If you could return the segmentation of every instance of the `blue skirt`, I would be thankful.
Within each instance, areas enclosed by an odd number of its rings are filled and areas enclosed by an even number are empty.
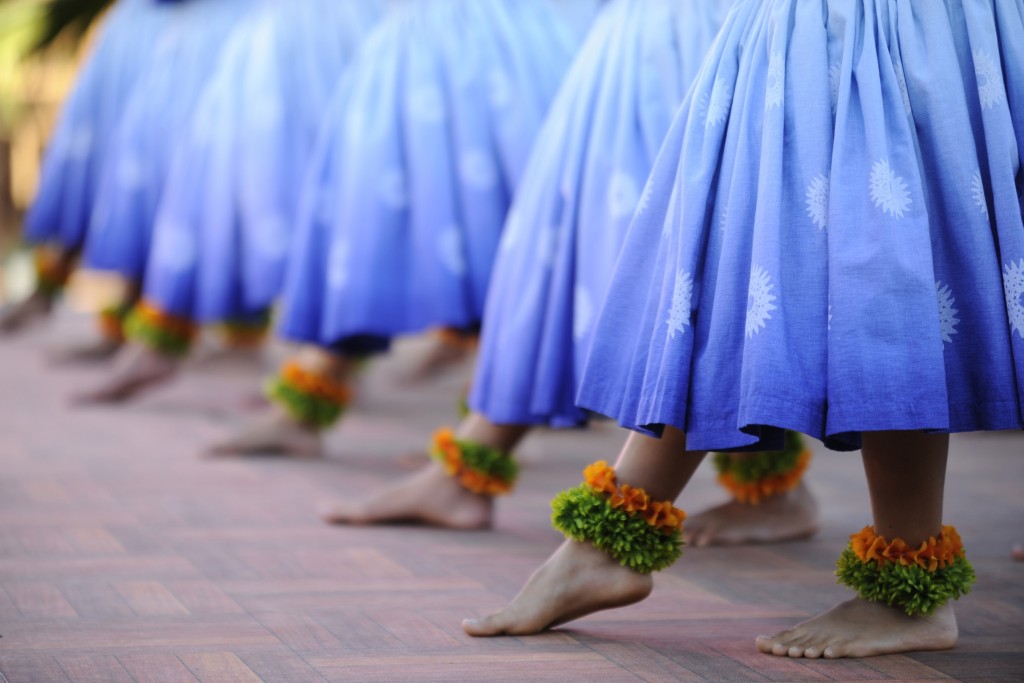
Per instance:
[[[174,152],[186,139],[186,130],[204,87],[212,72],[232,30],[260,0],[191,0],[172,5],[171,20],[163,33],[148,67],[141,76],[117,125],[108,160],[104,166],[85,245],[85,267],[113,271],[129,279],[142,282],[155,221]]]
[[[287,278],[282,331],[288,338],[329,345],[349,337],[367,335],[390,337],[434,326],[468,327],[480,321],[495,251],[509,203],[525,167],[527,155],[576,45],[546,0],[417,0],[397,4],[369,39],[336,94],[314,156]]]
[[[369,0],[304,0],[297,2],[268,4],[236,29],[197,106],[196,113],[174,158],[160,204],[146,272],[145,296],[163,310],[201,323],[237,318],[268,308],[280,293],[302,180],[330,94],[354,53],[379,16],[379,4]]]
[[[575,397],[594,322],[636,205],[661,143],[726,14],[730,0],[687,0],[669,3],[646,0],[614,0],[605,5],[567,77],[540,134],[503,236],[486,306],[480,356],[469,404],[496,423],[576,425],[586,422],[586,413],[575,406]]]
[[[579,395],[580,405],[611,416],[630,428],[654,431],[667,424],[686,431],[690,449],[780,448],[785,428],[805,432],[840,450],[858,448],[862,431],[925,430],[939,433],[1024,427],[1024,236],[1020,175],[1024,135],[1024,0],[739,0],[724,27],[665,143],[629,233],[598,326]]]
[[[74,87],[64,104],[43,163],[38,193],[25,218],[25,238],[32,243],[54,243],[70,252],[82,247],[93,210],[100,176],[118,122],[140,75],[144,73],[164,28],[178,10],[152,0],[121,0],[115,5],[96,39],[95,47],[81,70]]]

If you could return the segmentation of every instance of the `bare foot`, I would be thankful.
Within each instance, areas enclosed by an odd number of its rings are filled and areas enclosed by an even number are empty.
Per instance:
[[[428,465],[432,460],[430,456],[426,451],[420,450],[415,450],[399,455],[395,462],[403,469],[413,471],[417,471]]]
[[[568,540],[531,576],[526,585],[507,607],[496,613],[480,619],[468,619],[463,622],[464,631],[471,636],[525,635],[534,634],[598,611],[633,604],[647,597],[652,590],[653,582],[651,576],[638,573],[621,565],[609,555],[589,544]]]
[[[1011,551],[1011,556],[1016,560],[1020,561],[1024,561],[1024,545],[1015,545]]]
[[[162,354],[142,345],[132,345],[123,352],[123,358],[114,371],[112,377],[95,389],[82,393],[75,397],[76,401],[82,403],[114,403],[128,400],[147,390],[166,382],[174,376],[179,366],[179,360]]]
[[[215,456],[276,455],[309,458],[321,457],[322,451],[320,432],[317,428],[299,423],[275,406],[264,418],[247,426],[234,436],[210,449],[207,454]]]
[[[446,473],[440,464],[432,462],[420,471],[392,485],[380,490],[368,500],[336,504],[324,511],[322,517],[326,522],[334,524],[379,524],[409,522],[422,522],[435,526],[457,529],[478,529],[490,527],[492,519],[493,502],[491,498],[468,491]]]
[[[684,536],[687,543],[695,546],[736,545],[752,543],[771,543],[807,538],[816,533],[819,527],[817,502],[802,481],[796,488],[786,493],[767,498],[757,505],[744,504],[734,500],[687,518]]]
[[[88,364],[104,362],[114,357],[123,346],[123,342],[105,338],[99,338],[89,342],[58,349],[51,354],[51,361],[55,364],[61,365]]]
[[[33,323],[43,320],[49,316],[53,307],[53,297],[40,290],[36,290],[30,296],[23,300],[4,308],[0,315],[0,334],[12,334],[21,330]]]
[[[863,657],[917,651],[945,650],[955,646],[958,636],[957,624],[951,603],[946,603],[928,615],[908,616],[900,609],[855,598],[842,603],[822,614],[774,636],[759,636],[755,644],[761,652],[778,656],[817,658]]]

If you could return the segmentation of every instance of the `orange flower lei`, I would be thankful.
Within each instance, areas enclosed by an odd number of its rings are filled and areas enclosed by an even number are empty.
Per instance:
[[[490,496],[504,495],[510,492],[514,486],[516,469],[511,461],[505,464],[502,471],[494,467],[496,458],[503,457],[497,450],[480,446],[475,450],[479,451],[478,455],[486,457],[491,462],[467,462],[467,447],[455,439],[452,429],[443,428],[436,431],[433,438],[432,454],[442,465],[446,473],[457,480],[462,487],[476,494]]]
[[[98,313],[97,322],[101,336],[108,340],[119,343],[125,341],[124,322],[128,312],[117,306],[110,306],[103,309]]]
[[[850,548],[863,563],[874,561],[881,567],[890,562],[906,566],[916,565],[930,572],[950,566],[958,558],[965,556],[962,540],[954,526],[944,525],[938,538],[933,536],[922,542],[919,547],[913,548],[900,538],[895,538],[891,542],[875,533],[873,526],[867,526],[858,533],[851,535]]]
[[[198,326],[192,320],[167,313],[155,305],[146,301],[141,301],[132,311],[132,315],[137,317],[142,321],[150,326],[175,336],[191,340],[198,331]]]
[[[281,379],[302,393],[319,398],[341,405],[347,405],[351,400],[353,394],[347,385],[327,377],[305,369],[295,361],[288,361],[281,370]]]
[[[475,334],[465,334],[451,328],[443,327],[437,330],[436,334],[444,344],[464,350],[471,351],[477,348],[479,341],[479,336]]]
[[[787,472],[767,477],[761,480],[746,482],[739,481],[731,472],[727,471],[718,475],[718,482],[731,493],[738,502],[746,504],[757,505],[766,498],[790,491],[798,485],[809,465],[812,455],[810,449],[805,449],[800,454],[794,468]]]
[[[34,252],[34,262],[38,287],[44,291],[54,293],[59,292],[65,285],[70,275],[70,269],[61,264],[60,258],[55,250],[47,247],[39,247]]]
[[[620,508],[629,513],[640,514],[650,526],[660,529],[664,533],[669,535],[682,528],[686,515],[684,511],[674,506],[671,501],[653,501],[644,489],[625,484],[617,486],[615,470],[604,461],[597,461],[584,469],[584,479],[587,485],[597,492],[609,494],[608,503],[614,508]]]

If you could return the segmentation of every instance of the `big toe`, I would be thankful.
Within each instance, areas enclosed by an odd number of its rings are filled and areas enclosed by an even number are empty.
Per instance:
[[[339,502],[322,506],[320,510],[320,516],[323,521],[328,524],[338,525],[343,524],[355,524],[365,521],[366,517],[366,513],[364,507],[360,505]]]
[[[476,637],[489,637],[502,635],[509,632],[510,626],[505,612],[499,612],[482,618],[474,619],[467,619],[463,621],[463,626],[464,630],[468,635]]]

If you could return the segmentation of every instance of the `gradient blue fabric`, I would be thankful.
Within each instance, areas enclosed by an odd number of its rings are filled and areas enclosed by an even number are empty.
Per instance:
[[[367,41],[336,94],[313,159],[286,282],[281,331],[286,337],[330,346],[347,337],[369,335],[389,337],[437,326],[469,327],[480,321],[494,255],[511,198],[522,176],[530,148],[577,44],[546,0],[405,0],[395,4]]]
[[[506,225],[485,311],[481,348],[468,405],[496,423],[578,425],[586,422],[587,414],[575,406],[576,393],[595,318],[645,182],[671,122],[724,19],[732,0],[613,0],[604,6],[565,80],[539,137]]]
[[[579,396],[580,405],[613,417],[628,427],[656,432],[666,423],[686,431],[690,449],[780,448],[785,428],[804,432],[839,450],[857,448],[863,431],[892,430],[958,431],[1020,429],[1024,424],[1024,239],[1021,162],[1024,139],[1024,1],[1014,0],[742,0],[735,6],[672,127],[627,237],[597,328]]]
[[[25,239],[33,243],[53,243],[71,252],[82,247],[93,210],[101,173],[117,126],[140,75],[144,73],[171,14],[179,10],[148,0],[119,0],[110,11],[95,40],[95,44],[63,106],[43,162],[38,192],[25,217]]]
[[[153,56],[130,97],[126,110],[117,123],[108,162],[104,166],[85,245],[84,265],[89,268],[112,271],[141,284],[145,269],[158,208],[174,154],[186,136],[186,130],[205,85],[212,74],[232,31],[261,0],[191,0],[166,6],[171,12],[169,25],[164,29]]]
[[[146,274],[144,296],[167,312],[203,323],[238,318],[270,307],[280,292],[303,177],[330,95],[354,54],[379,17],[379,3],[369,0],[299,0],[287,3],[269,2],[234,32],[196,108],[195,115],[178,147],[160,203]]]

